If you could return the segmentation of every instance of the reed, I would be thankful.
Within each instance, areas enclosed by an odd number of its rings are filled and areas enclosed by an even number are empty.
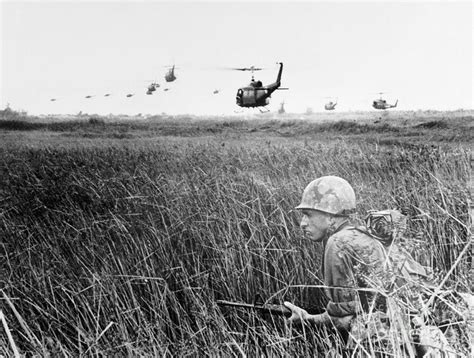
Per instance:
[[[321,247],[303,241],[299,231],[297,213],[293,211],[306,184],[318,176],[337,175],[347,179],[354,187],[358,200],[356,223],[371,209],[402,208],[410,217],[411,238],[405,244],[417,259],[433,268],[440,281],[445,278],[442,292],[452,292],[447,301],[463,312],[453,292],[473,293],[472,281],[469,277],[472,257],[467,253],[461,256],[470,240],[468,209],[469,151],[457,147],[444,148],[428,145],[374,144],[342,140],[335,146],[299,140],[265,142],[258,138],[245,141],[245,145],[223,145],[221,139],[183,142],[160,141],[158,146],[119,145],[55,147],[49,146],[30,148],[24,146],[0,148],[0,217],[2,298],[0,309],[7,319],[11,335],[0,337],[0,354],[9,355],[14,342],[22,354],[80,355],[229,356],[313,356],[320,352],[337,357],[342,351],[341,342],[329,331],[312,332],[290,327],[280,318],[262,317],[246,312],[223,310],[216,306],[215,299],[252,302],[256,293],[274,302],[291,301],[301,306],[319,309],[326,304],[321,289],[313,287],[321,284],[319,267]],[[467,339],[463,322],[457,331],[461,342]],[[462,353],[469,349],[460,344],[456,347]]]

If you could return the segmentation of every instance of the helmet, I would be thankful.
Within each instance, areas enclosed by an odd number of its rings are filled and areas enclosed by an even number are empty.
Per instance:
[[[324,176],[315,180],[308,184],[303,193],[301,203],[295,209],[308,209],[317,210],[336,215],[347,215],[355,209],[356,204],[354,191],[350,184],[345,180],[336,176]]]

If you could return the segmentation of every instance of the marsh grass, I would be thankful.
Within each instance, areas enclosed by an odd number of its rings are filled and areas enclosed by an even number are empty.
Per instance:
[[[411,238],[405,245],[419,261],[432,267],[440,281],[455,266],[442,288],[443,292],[473,292],[470,277],[471,253],[460,256],[469,241],[468,192],[467,185],[470,167],[468,150],[460,148],[441,149],[430,145],[383,145],[342,142],[337,146],[317,145],[295,140],[277,144],[255,140],[240,146],[223,146],[218,140],[179,145],[162,142],[160,146],[144,147],[135,146],[10,148],[0,148],[0,171],[1,305],[14,341],[21,353],[41,355],[71,355],[238,356],[312,356],[322,353],[329,356],[342,355],[343,345],[331,330],[313,331],[291,328],[281,318],[260,316],[250,312],[217,308],[215,299],[252,302],[257,293],[272,302],[290,301],[318,312],[325,306],[319,270],[321,247],[301,240],[295,207],[306,184],[320,175],[339,175],[353,184],[358,198],[356,222],[370,209],[400,208],[410,215]],[[461,308],[450,313],[460,321],[460,342],[468,340]],[[0,353],[8,356],[14,351],[5,334],[0,336]],[[453,307],[458,307],[453,294],[446,299]],[[461,345],[456,347],[464,354],[469,349]],[[221,126],[241,128],[240,123]],[[104,123],[85,123],[90,126],[100,126]]]

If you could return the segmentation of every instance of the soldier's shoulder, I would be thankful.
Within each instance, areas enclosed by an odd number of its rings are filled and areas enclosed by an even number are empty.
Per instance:
[[[347,226],[332,235],[332,237],[338,238],[339,237],[355,237],[353,236],[362,237],[371,237],[369,233],[363,227],[351,226]]]
[[[335,233],[329,238],[328,242],[337,243],[341,243],[354,244],[363,241],[372,241],[373,239],[364,229],[364,228],[352,226],[349,226],[342,229]]]

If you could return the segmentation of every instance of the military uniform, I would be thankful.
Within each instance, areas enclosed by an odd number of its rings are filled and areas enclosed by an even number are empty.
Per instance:
[[[376,356],[386,357],[388,352],[400,357],[416,356],[415,347],[407,343],[413,340],[409,333],[411,329],[410,317],[389,294],[402,287],[412,284],[430,285],[427,273],[424,267],[413,259],[411,255],[395,243],[385,243],[372,235],[363,228],[357,228],[345,225],[329,238],[325,246],[323,266],[326,289],[330,301],[325,309],[330,317],[343,317],[351,315],[355,317],[352,322],[347,347],[350,351],[356,348],[355,340],[368,349],[372,348],[379,352]],[[440,330],[434,326],[419,327],[420,338],[427,346],[436,348],[447,357],[454,357],[453,350]],[[372,315],[368,319],[368,311]],[[405,301],[408,297],[402,297]]]
[[[327,309],[329,315],[339,317],[350,315],[357,315],[363,311],[367,312],[374,298],[377,309],[384,309],[383,295],[376,295],[374,291],[379,290],[388,290],[399,287],[411,280],[421,279],[426,281],[427,275],[425,269],[395,243],[387,247],[378,240],[362,229],[346,225],[341,228],[328,239],[325,246],[323,263],[324,281],[328,287],[327,294],[330,300]],[[355,290],[360,287],[363,290]]]
[[[374,286],[369,284],[368,278],[377,278],[382,273],[382,269],[386,258],[384,249],[382,244],[368,235],[361,232],[352,227],[347,226],[342,228],[330,237],[325,245],[323,267],[325,285],[327,286],[326,292],[330,300],[327,309],[328,315],[339,317],[361,313],[363,305],[367,310],[369,298],[374,295],[368,292],[353,290],[356,288]]]

